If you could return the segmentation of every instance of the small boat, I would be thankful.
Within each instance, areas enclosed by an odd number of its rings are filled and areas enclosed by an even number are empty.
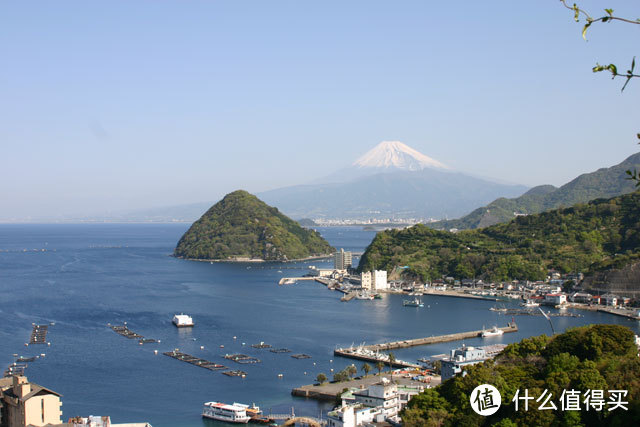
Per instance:
[[[507,308],[505,307],[498,307],[495,306],[488,309],[491,311],[498,312],[507,312]]]
[[[192,317],[189,316],[182,313],[178,315],[174,315],[172,321],[176,327],[180,328],[181,327],[193,327],[194,323]]]
[[[418,307],[424,307],[424,305],[422,301],[418,298],[417,297],[412,300],[403,300],[403,306]]]
[[[206,402],[203,409],[202,416],[206,418],[209,418],[230,423],[239,423],[246,424],[251,419],[247,414],[248,405],[241,405],[236,403],[232,404],[226,404],[218,402]]]
[[[495,325],[492,329],[488,330],[483,329],[481,336],[483,337],[500,336],[504,334],[504,331],[496,326]]]
[[[374,296],[369,293],[370,292],[365,291],[364,292],[358,293],[355,298],[359,300],[373,300],[374,298]]]
[[[296,279],[292,278],[289,278],[285,280],[284,279],[283,284],[288,285],[296,284]]]
[[[382,295],[378,293],[377,293],[373,295],[374,297],[374,299],[382,299]]]
[[[540,304],[530,300],[520,305],[523,307],[538,307],[539,305]]]

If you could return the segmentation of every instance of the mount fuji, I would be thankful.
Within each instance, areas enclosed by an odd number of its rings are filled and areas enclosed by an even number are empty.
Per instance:
[[[458,217],[498,197],[512,197],[521,195],[528,188],[520,185],[507,185],[471,176],[454,171],[446,165],[398,141],[383,141],[354,161],[350,167],[329,175],[315,184],[291,186],[259,193],[260,198],[293,218],[331,219],[406,218],[445,218]]]

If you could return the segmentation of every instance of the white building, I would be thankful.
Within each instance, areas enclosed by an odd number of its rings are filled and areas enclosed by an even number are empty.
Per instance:
[[[451,354],[449,358],[443,359],[441,362],[441,378],[442,382],[446,381],[462,371],[463,367],[469,365],[473,365],[485,361],[487,358],[486,351],[482,348],[477,348],[469,346],[464,346],[460,348],[451,350]]]
[[[370,386],[366,389],[358,391],[353,393],[356,403],[360,403],[366,406],[373,407],[381,407],[385,417],[395,417],[400,410],[398,391],[398,387],[396,383],[392,383],[384,377],[381,382]]]
[[[361,278],[361,285],[363,289],[366,289],[371,290],[372,288],[372,275],[370,271],[366,272],[362,272],[360,276]]]
[[[564,304],[567,302],[566,295],[567,294],[559,293],[550,293],[545,295],[544,300],[545,303],[548,304],[556,305],[560,304]]]
[[[327,427],[354,427],[361,426],[366,423],[379,422],[384,421],[384,415],[380,408],[368,407],[359,403],[355,403],[351,404],[344,404],[340,407],[336,408],[327,414]]]
[[[371,290],[385,290],[390,288],[387,281],[387,270],[374,270],[371,274]]]
[[[618,303],[619,296],[618,298],[616,295],[610,294],[605,294],[601,296],[601,304],[611,306],[616,306]]]
[[[352,253],[349,251],[345,251],[342,249],[334,254],[334,268],[337,270],[346,270],[352,266]]]

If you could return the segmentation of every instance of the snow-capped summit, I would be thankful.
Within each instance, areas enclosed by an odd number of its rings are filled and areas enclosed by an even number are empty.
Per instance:
[[[359,168],[373,168],[396,169],[414,171],[421,170],[425,168],[448,169],[444,164],[421,153],[399,141],[383,141],[355,161],[352,165]]]

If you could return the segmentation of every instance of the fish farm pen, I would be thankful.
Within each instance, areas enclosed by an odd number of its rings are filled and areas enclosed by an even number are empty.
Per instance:
[[[217,370],[228,369],[226,366],[219,364],[203,359],[181,352],[177,349],[170,352],[163,352],[164,355],[190,364],[214,371]]]

